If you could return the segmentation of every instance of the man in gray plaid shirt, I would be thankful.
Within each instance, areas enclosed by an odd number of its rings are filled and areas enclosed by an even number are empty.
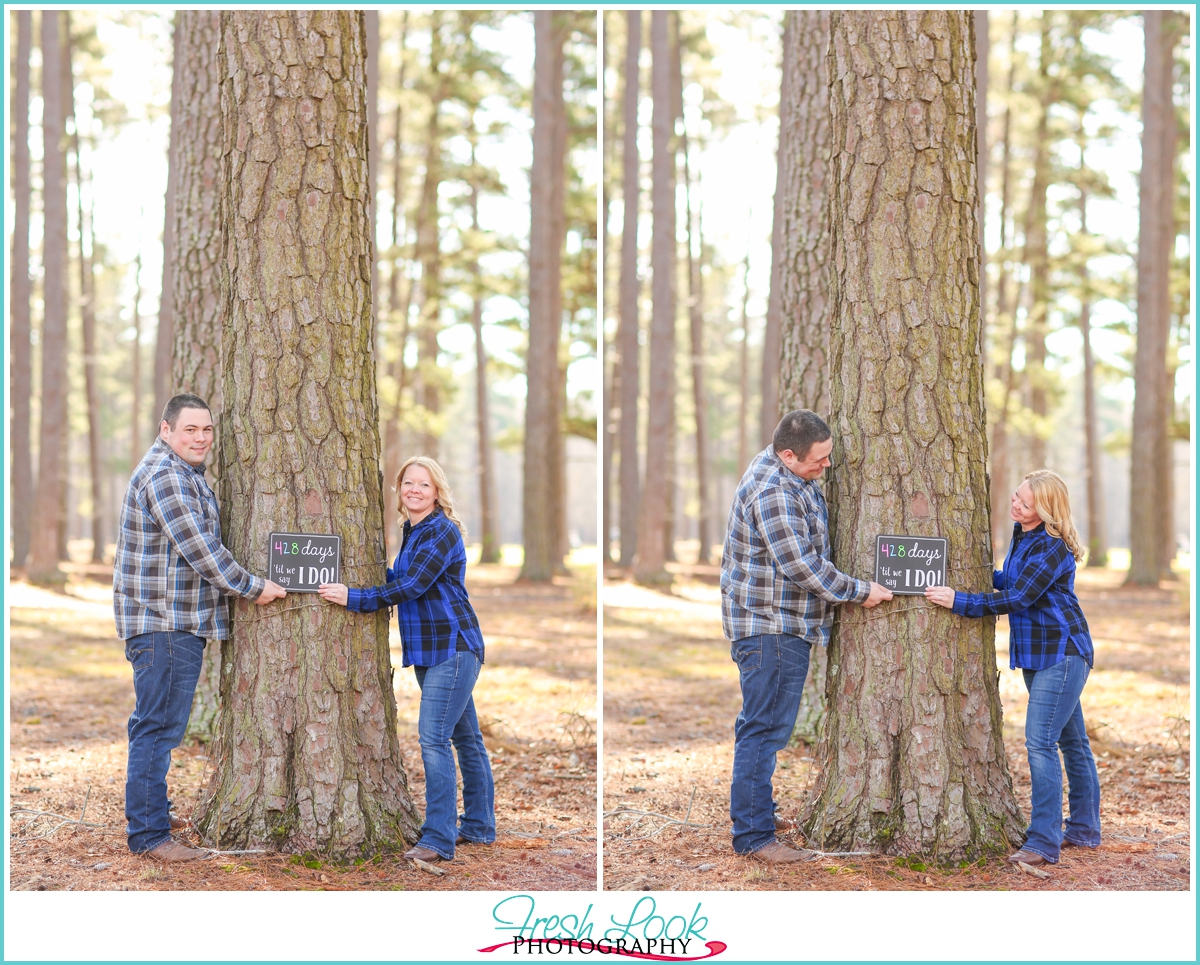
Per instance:
[[[228,636],[228,609],[222,595],[236,595],[263,605],[287,595],[281,586],[245,571],[221,541],[216,499],[204,476],[204,461],[213,444],[213,418],[206,402],[193,394],[173,397],[164,409],[159,436],[133,473],[122,507],[114,568],[114,612],[118,634],[126,643],[126,656],[133,666],[136,704],[128,724],[129,745],[126,790],[127,839],[130,850],[164,861],[192,861],[205,853],[174,840],[169,833],[187,824],[171,816],[166,781],[173,749],[180,743],[188,721],[206,639],[221,640]]]
[[[797,716],[813,643],[827,644],[835,604],[854,602],[870,608],[893,596],[883,585],[845,575],[832,565],[826,503],[817,482],[829,464],[832,442],[829,426],[812,411],[801,409],[786,414],[775,429],[772,443],[755,458],[741,480],[730,511],[721,569],[723,626],[739,671],[743,708],[736,721],[730,810],[735,851],[769,863],[797,861],[811,853],[788,848],[774,834],[793,825],[775,814],[771,781],[778,751],[787,746]]]

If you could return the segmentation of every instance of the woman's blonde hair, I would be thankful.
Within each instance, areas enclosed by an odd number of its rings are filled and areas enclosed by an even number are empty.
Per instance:
[[[421,456],[413,456],[405,461],[398,472],[394,483],[397,496],[397,509],[404,518],[408,519],[408,512],[400,495],[401,484],[407,469],[415,465],[424,468],[429,474],[436,491],[435,504],[441,508],[445,516],[456,525],[465,539],[467,532],[465,526],[456,511],[453,501],[453,496],[445,475],[437,461],[429,457]]]
[[[1062,478],[1051,470],[1042,469],[1029,472],[1024,478],[1029,483],[1033,495],[1034,509],[1045,524],[1047,533],[1064,541],[1077,561],[1082,560],[1085,554],[1081,539],[1073,522],[1068,490]]]

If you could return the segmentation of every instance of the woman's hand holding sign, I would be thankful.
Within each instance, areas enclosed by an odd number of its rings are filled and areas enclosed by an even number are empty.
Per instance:
[[[932,602],[940,606],[947,608],[952,608],[955,601],[955,592],[952,588],[941,586],[934,587],[926,587],[924,593],[925,597]]]
[[[321,598],[329,602],[344,606],[347,606],[348,596],[348,589],[346,585],[338,583],[331,584],[321,584],[317,591]]]

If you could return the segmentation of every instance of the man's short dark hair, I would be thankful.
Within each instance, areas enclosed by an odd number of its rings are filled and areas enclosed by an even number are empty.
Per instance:
[[[790,449],[798,459],[806,459],[813,444],[831,439],[831,430],[825,421],[813,411],[805,409],[797,409],[786,414],[780,421],[774,431],[772,443],[774,451],[779,452]]]
[[[206,401],[193,394],[183,393],[170,398],[163,411],[161,421],[166,421],[172,431],[176,430],[176,425],[180,412],[187,407],[209,411],[211,418],[211,410]]]

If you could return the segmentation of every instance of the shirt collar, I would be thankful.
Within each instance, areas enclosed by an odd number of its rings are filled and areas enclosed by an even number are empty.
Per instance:
[[[414,526],[410,519],[406,518],[402,528],[404,533],[407,534],[415,528],[428,522],[438,516],[442,515],[442,509],[440,506],[435,506],[432,511],[418,523]]]

